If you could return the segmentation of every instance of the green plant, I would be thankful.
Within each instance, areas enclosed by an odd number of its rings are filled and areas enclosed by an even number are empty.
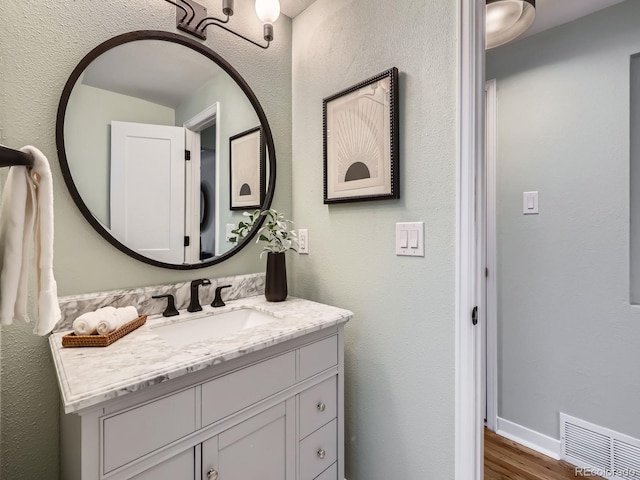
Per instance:
[[[252,212],[244,212],[243,214],[247,219],[239,222],[237,228],[231,231],[236,236],[229,239],[233,243],[237,243],[243,238],[248,235],[261,216],[265,216],[265,220],[258,232],[258,237],[255,243],[262,242],[267,242],[261,253],[261,257],[265,253],[283,253],[289,250],[297,251],[298,243],[296,233],[289,229],[289,225],[294,225],[291,220],[285,219],[284,215],[273,209],[263,211],[255,210]]]

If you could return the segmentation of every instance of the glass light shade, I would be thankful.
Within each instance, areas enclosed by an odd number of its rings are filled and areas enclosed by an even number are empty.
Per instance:
[[[490,49],[507,43],[515,39],[527,30],[531,25],[535,18],[535,0],[487,0],[486,7],[486,49]]]
[[[260,19],[263,23],[272,24],[277,20],[280,14],[280,5],[279,0],[256,0],[255,5],[256,14]]]

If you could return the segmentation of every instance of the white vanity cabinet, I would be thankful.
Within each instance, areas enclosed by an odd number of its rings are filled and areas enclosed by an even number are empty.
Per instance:
[[[295,450],[293,442],[287,439],[287,430],[289,426],[289,436],[293,434],[291,427],[295,427],[295,410],[291,410],[287,416],[287,402],[282,402],[202,443],[202,479],[282,480],[295,478]],[[291,407],[295,407],[291,401]]]
[[[62,479],[67,480],[316,480],[342,480],[344,476],[343,389],[343,325],[328,328],[251,353],[123,396],[62,417]]]

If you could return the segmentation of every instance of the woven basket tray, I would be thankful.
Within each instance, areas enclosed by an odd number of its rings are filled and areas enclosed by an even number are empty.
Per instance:
[[[131,332],[143,325],[147,319],[147,314],[142,314],[137,318],[127,323],[109,334],[101,335],[96,334],[92,335],[76,335],[73,332],[62,337],[62,347],[105,347],[116,341]]]

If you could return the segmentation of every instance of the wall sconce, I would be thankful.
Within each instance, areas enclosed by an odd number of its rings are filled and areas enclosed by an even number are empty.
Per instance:
[[[280,12],[280,7],[279,0],[256,0],[255,8],[258,16],[264,24],[264,39],[267,45],[258,43],[236,32],[225,26],[234,12],[234,0],[222,0],[222,13],[225,18],[219,18],[207,15],[207,9],[202,5],[193,0],[164,0],[176,6],[176,27],[181,30],[204,40],[206,39],[206,28],[213,25],[223,29],[263,49],[267,49],[270,43],[273,39],[273,24],[279,16]]]
[[[527,30],[534,21],[536,13],[535,4],[535,0],[486,0],[486,49],[490,49],[507,43],[515,39]]]

